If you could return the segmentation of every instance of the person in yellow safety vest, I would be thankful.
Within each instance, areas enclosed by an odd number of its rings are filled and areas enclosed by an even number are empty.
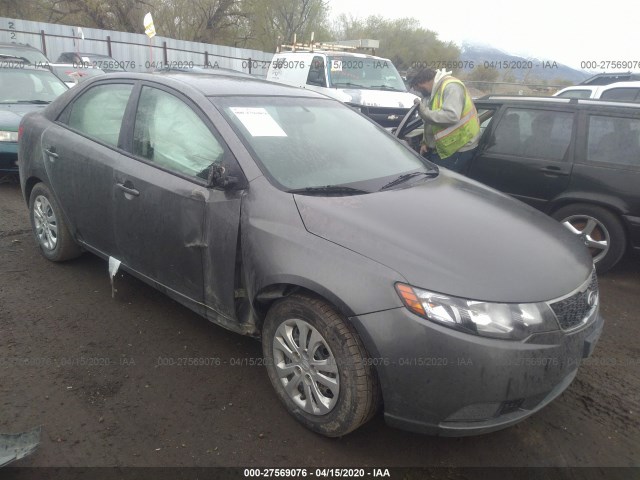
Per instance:
[[[421,145],[420,154],[437,164],[458,172],[465,173],[467,166],[474,154],[480,138],[480,128],[477,112],[472,100],[464,84],[444,69],[436,70],[426,68],[417,73],[411,80],[411,87],[422,95],[422,101],[415,99],[415,103],[420,103],[418,111],[424,122],[424,135]]]

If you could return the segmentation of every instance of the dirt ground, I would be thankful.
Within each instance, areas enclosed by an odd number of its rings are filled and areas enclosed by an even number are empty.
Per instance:
[[[239,467],[444,466],[640,466],[640,256],[629,254],[612,272],[600,278],[602,311],[607,323],[593,357],[583,364],[572,386],[549,406],[518,425],[493,434],[464,438],[436,438],[409,433],[386,426],[381,415],[354,433],[340,439],[325,439],[301,427],[281,406],[262,366],[248,365],[246,359],[262,357],[259,343],[217,327],[130,276],[117,275],[114,299],[107,273],[107,262],[89,254],[69,263],[53,264],[40,256],[30,232],[27,211],[17,185],[1,184],[0,189],[0,433],[17,433],[42,425],[40,449],[12,466],[234,466]],[[209,365],[168,365],[170,359],[198,358]]]

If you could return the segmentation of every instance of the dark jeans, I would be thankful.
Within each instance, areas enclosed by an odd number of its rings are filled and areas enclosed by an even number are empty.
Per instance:
[[[463,152],[457,152],[451,156],[444,159],[440,158],[435,149],[430,150],[424,157],[438,165],[459,173],[466,173],[468,164],[475,154],[476,149],[475,148],[471,150]]]

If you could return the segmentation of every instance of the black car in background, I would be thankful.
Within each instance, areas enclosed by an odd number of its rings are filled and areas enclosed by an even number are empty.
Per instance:
[[[618,262],[628,247],[640,249],[640,105],[605,101],[562,98],[492,96],[474,100],[481,120],[482,137],[476,154],[464,174],[483,183],[515,197],[552,216],[581,238],[592,254],[599,273],[607,271]],[[413,108],[396,130],[396,135],[417,149],[424,124]]]

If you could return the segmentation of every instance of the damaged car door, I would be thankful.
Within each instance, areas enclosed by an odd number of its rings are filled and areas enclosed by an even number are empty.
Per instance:
[[[178,92],[157,86],[142,85],[130,132],[129,149],[134,156],[114,166],[115,196],[116,239],[122,258],[117,259],[128,269],[201,314],[206,315],[206,303],[215,308],[219,307],[216,295],[209,302],[205,297],[205,267],[210,270],[211,257],[215,257],[215,245],[209,257],[209,233],[211,223],[230,237],[236,235],[239,216],[239,200],[228,202],[224,191],[208,188],[212,170],[225,159],[226,148],[211,130],[206,116],[185,97]],[[235,217],[225,214],[225,222],[220,222],[217,215],[221,210],[217,207],[219,203],[232,203],[221,209],[237,210]],[[234,256],[232,251],[225,260],[233,265]],[[228,238],[233,249],[236,242]],[[233,302],[233,289],[228,302]]]

